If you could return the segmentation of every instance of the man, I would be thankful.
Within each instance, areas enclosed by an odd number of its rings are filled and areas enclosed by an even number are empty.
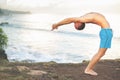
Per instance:
[[[101,38],[100,43],[100,47],[98,51],[93,57],[86,68],[84,72],[85,74],[94,75],[98,75],[93,69],[95,65],[105,53],[108,47],[109,49],[111,46],[111,42],[113,34],[112,33],[112,28],[111,30],[110,25],[106,19],[103,15],[95,12],[90,12],[92,13],[88,13],[80,17],[75,17],[67,18],[59,22],[52,25],[52,30],[56,29],[60,26],[67,24],[74,23],[74,25],[77,30],[81,30],[84,29],[86,23],[92,23],[100,26],[101,27],[100,36],[100,40]]]

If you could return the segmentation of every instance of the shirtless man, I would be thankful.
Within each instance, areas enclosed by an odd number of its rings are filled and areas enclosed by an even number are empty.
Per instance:
[[[100,46],[98,51],[93,57],[86,68],[84,72],[86,74],[93,75],[95,75],[93,76],[98,75],[93,69],[95,65],[100,59],[103,55],[104,56],[105,53],[108,47],[109,49],[111,46],[111,42],[113,34],[112,33],[112,28],[111,30],[110,25],[106,19],[103,15],[95,12],[90,12],[92,13],[88,13],[80,17],[75,17],[67,18],[59,22],[52,25],[52,30],[56,29],[60,26],[67,24],[74,23],[74,25],[77,30],[81,30],[84,29],[86,23],[92,23],[100,26],[101,28],[100,35],[99,33],[100,37]]]

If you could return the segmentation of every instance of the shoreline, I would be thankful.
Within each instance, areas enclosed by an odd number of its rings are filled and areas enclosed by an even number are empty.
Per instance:
[[[11,63],[17,63],[15,62],[22,63],[28,63],[32,64],[33,62],[33,64],[42,63],[47,63],[52,62],[58,64],[81,64],[85,62],[89,62],[91,60],[83,60],[80,62],[60,62],[52,61],[48,61],[36,62],[33,60],[20,60],[22,61],[14,60],[9,61],[11,60],[7,60]],[[120,58],[115,58],[117,59],[100,59],[100,63],[102,61],[109,61],[114,60],[112,61],[116,60],[114,61],[119,60],[120,60]]]
[[[120,59],[103,59],[105,60],[100,60],[96,65],[94,69],[97,73],[98,71],[98,76],[92,76],[85,74],[84,75],[84,70],[86,67],[89,61],[84,61],[81,63],[57,63],[53,61],[49,62],[39,62],[35,63],[19,62],[14,62],[0,61],[0,78],[3,80],[120,80]]]

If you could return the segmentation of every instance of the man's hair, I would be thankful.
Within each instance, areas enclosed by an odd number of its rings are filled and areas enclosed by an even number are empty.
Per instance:
[[[85,23],[82,23],[82,25],[78,27],[78,30],[83,30],[85,27]]]

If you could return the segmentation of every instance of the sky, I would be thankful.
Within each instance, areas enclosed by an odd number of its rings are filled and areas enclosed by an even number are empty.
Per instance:
[[[120,0],[0,0],[0,7],[6,9],[14,10],[23,11],[35,11],[48,12],[46,11],[50,12],[55,11],[61,12],[61,11],[63,12],[64,10],[64,12],[69,9],[69,10],[72,9],[70,10],[74,9],[75,11],[79,9],[80,10],[85,10],[90,11],[94,10],[98,11],[96,10],[100,11],[99,10],[111,12],[118,13],[120,13],[120,9],[119,4],[120,6]]]

